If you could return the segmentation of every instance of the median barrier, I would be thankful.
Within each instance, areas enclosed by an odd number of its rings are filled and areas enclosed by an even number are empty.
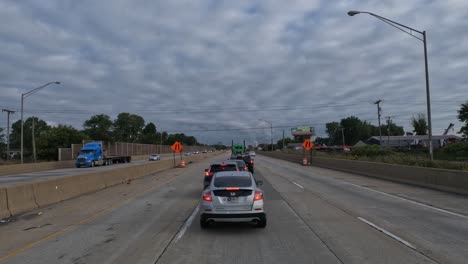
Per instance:
[[[450,192],[468,195],[468,172],[462,171],[412,166],[362,161],[317,157],[313,157],[310,165],[341,171],[377,178],[398,182]],[[281,153],[260,153],[262,155],[285,160],[297,163],[302,159],[302,155],[287,154]]]
[[[0,191],[0,219],[4,219],[5,218],[10,217],[11,214],[8,208],[7,199],[6,189],[5,188],[1,188]]]
[[[7,187],[6,189],[8,208],[11,214],[14,215],[39,207],[38,206],[35,201],[34,193],[32,184],[23,184],[19,185],[15,185]]]
[[[41,207],[61,201],[61,194],[59,188],[60,183],[59,185],[60,180],[52,180],[48,181],[44,181],[40,182],[32,183],[33,189],[33,196],[34,194],[36,204],[40,207]]]
[[[57,169],[66,168],[70,168],[74,166],[74,161],[59,161],[55,162],[46,162],[32,163],[22,164],[4,165],[0,165],[0,176],[7,175],[26,173],[33,172],[50,170]]]
[[[20,164],[4,165],[0,165],[0,176],[12,175],[17,174],[36,172],[43,171],[75,167],[75,160],[68,160],[66,161],[45,162],[31,163]],[[132,156],[132,160],[147,160],[149,157],[149,155],[142,155],[138,156]],[[165,157],[170,156],[170,154],[164,154],[160,157]]]
[[[173,168],[173,160],[164,160],[162,161],[145,163],[111,170],[97,171],[69,176],[45,181],[23,184],[19,183],[0,189],[0,218],[16,215],[36,208],[45,206],[84,194],[96,191],[148,175]],[[214,155],[201,155],[197,157],[186,157],[185,160],[194,162],[206,158],[214,156]]]
[[[84,193],[84,189],[81,185],[81,179],[78,174],[77,176],[72,176],[61,178],[59,179],[58,183],[58,187],[60,195],[60,201],[66,200],[71,198],[76,197]]]

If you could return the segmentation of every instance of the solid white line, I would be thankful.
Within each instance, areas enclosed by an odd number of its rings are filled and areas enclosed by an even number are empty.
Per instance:
[[[183,226],[180,230],[176,237],[174,241],[174,243],[177,243],[182,237],[185,233],[188,228],[192,223],[199,210],[200,207],[199,203],[196,208],[194,210],[190,216],[186,221]]]
[[[413,249],[416,249],[412,244],[401,238],[384,229],[361,217],[356,217],[360,220],[364,222],[370,226],[380,231],[394,239],[407,246]]]
[[[293,181],[291,181],[291,182],[300,188],[304,189],[305,188],[301,185]]]
[[[460,214],[450,211],[439,208],[425,204],[421,203],[411,200],[398,196],[379,191],[362,186],[351,183],[344,181],[334,179],[337,181],[350,185],[363,189],[374,192],[384,195],[399,199],[410,203],[414,204],[431,209],[437,211],[451,215],[459,217],[466,219],[468,219],[468,216]]]

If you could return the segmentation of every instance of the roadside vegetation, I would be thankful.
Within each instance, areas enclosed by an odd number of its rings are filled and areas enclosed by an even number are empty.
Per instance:
[[[427,152],[423,151],[397,151],[387,148],[382,148],[377,145],[372,145],[353,148],[350,152],[326,152],[317,152],[317,156],[333,158],[338,158],[363,161],[378,162],[402,165],[413,166],[436,168],[468,171],[468,142],[460,142],[451,144],[434,152],[435,161],[430,161],[427,157]]]

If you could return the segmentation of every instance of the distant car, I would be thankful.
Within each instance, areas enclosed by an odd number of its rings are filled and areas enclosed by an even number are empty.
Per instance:
[[[193,154],[200,154],[200,151],[196,150],[198,151],[194,151]]]
[[[224,162],[220,162],[212,163],[208,169],[205,169],[205,173],[203,183],[203,189],[204,189],[210,185],[213,175],[218,172],[227,171],[239,171],[239,169],[237,165],[237,163],[231,161],[228,161]]]
[[[250,172],[236,171],[231,172],[226,171],[217,173],[213,176],[213,180],[208,187],[203,192],[201,201],[200,228],[208,228],[211,222],[252,222],[256,223],[257,227],[265,228],[267,224],[267,219],[264,210],[264,192],[257,186],[263,185],[263,181],[256,181]]]
[[[187,156],[191,156],[191,153],[189,152],[187,152],[183,155]]]
[[[149,161],[159,161],[161,159],[159,154],[151,154],[149,157]]]
[[[209,149],[208,153],[212,153],[214,151],[210,150]]]
[[[256,156],[256,153],[254,151],[250,151],[252,152],[249,152],[249,156],[254,157]]]
[[[208,151],[207,150],[203,150],[202,153],[207,153]]]
[[[249,171],[248,167],[244,161],[242,160],[236,159],[232,161],[236,162],[239,169],[239,170],[243,171],[241,170],[245,171]]]
[[[235,159],[242,160],[246,163],[247,166],[249,171],[252,173],[254,173],[254,159],[253,159],[248,155],[238,155],[235,157],[231,157],[231,159]]]

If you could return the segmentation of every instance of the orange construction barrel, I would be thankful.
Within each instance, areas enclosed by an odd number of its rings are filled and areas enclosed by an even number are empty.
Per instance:
[[[183,168],[185,167],[185,160],[181,160],[180,166]]]
[[[307,158],[305,157],[304,156],[302,163],[303,166],[307,166],[308,164]]]

